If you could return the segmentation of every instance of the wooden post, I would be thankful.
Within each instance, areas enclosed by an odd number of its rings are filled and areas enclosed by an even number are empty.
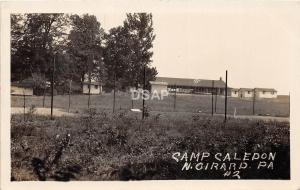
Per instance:
[[[68,112],[70,112],[71,98],[71,88],[72,90],[71,86],[72,84],[72,80],[70,80],[69,83],[69,101],[68,108]]]
[[[88,88],[89,88],[88,95],[88,110],[90,107],[90,97],[91,83],[91,76],[90,75],[91,75],[89,71],[89,81]]]
[[[216,114],[217,110],[217,97],[218,93],[216,88],[215,90],[215,100],[214,111]]]
[[[211,95],[211,113],[212,117],[214,113],[213,114],[214,110],[214,96],[213,98],[214,94],[213,95],[214,87],[214,80],[212,80],[212,84]]]
[[[253,101],[252,110],[254,116],[255,114],[255,103],[256,99],[255,94],[255,89],[253,89]]]
[[[26,103],[25,96],[25,90],[23,90],[23,99],[24,103],[23,101],[24,115],[24,122],[26,118],[25,119],[26,111],[26,105],[25,101]]]
[[[290,115],[290,108],[291,110],[290,105],[290,91],[289,94],[289,117]]]
[[[92,54],[92,58],[91,61],[87,62],[89,63],[88,66],[88,73],[89,71],[88,75],[89,79],[89,83],[88,88],[89,86],[88,101],[88,108],[90,108],[91,100],[91,92],[90,94],[91,88],[91,69],[92,71],[91,67],[92,69],[94,62],[94,54]]]
[[[227,119],[227,83],[228,73],[226,69],[226,77],[225,90],[225,123]]]
[[[55,70],[54,72],[55,68],[55,55],[54,53],[53,64],[52,70],[51,85],[51,120],[53,120],[53,100],[54,96],[53,98],[54,94],[54,74]]]
[[[143,100],[143,106],[142,115],[142,119],[144,119],[145,115],[145,98],[144,94],[145,92],[146,78],[146,71],[145,67],[146,67],[144,63],[143,73],[144,77],[143,78],[143,91],[142,95],[143,99],[142,102]]]
[[[176,109],[176,102],[177,90],[177,86],[175,83],[175,87],[174,98],[173,111],[177,110]]]
[[[116,73],[114,73],[114,88],[113,92],[114,90],[113,95],[113,114],[115,111],[115,98],[116,84]]]
[[[46,82],[44,85],[43,99],[43,108],[45,105],[45,98],[46,86]]]

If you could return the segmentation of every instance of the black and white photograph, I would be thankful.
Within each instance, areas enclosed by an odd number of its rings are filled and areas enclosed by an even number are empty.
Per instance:
[[[299,66],[300,29],[292,24],[299,20],[291,3],[276,1],[259,3],[224,1],[217,3],[201,2],[159,1],[148,9],[104,10],[104,5],[90,9],[82,7],[56,11],[33,9],[17,11],[11,6],[12,11],[6,12],[9,25],[5,26],[9,36],[7,47],[8,62],[1,62],[1,75],[7,71],[1,81],[1,95],[5,94],[1,100],[1,111],[10,110],[5,117],[8,122],[4,127],[8,130],[6,137],[9,144],[1,145],[7,147],[9,160],[6,173],[9,183],[48,181],[63,183],[77,181],[114,181],[159,182],[192,181],[221,180],[230,181],[259,180],[287,182],[293,181],[292,170],[296,170],[291,162],[293,151],[291,141],[294,137],[291,123],[292,117],[293,95],[297,81],[293,81],[297,60]],[[154,6],[161,7],[158,12]],[[8,88],[3,87],[5,81]]]

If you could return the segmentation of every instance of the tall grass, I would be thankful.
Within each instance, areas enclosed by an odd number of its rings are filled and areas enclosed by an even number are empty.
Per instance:
[[[281,151],[279,163],[287,164],[278,164],[273,174],[267,175],[263,172],[258,175],[246,174],[242,178],[288,178],[290,174],[277,171],[289,171],[289,123],[230,119],[225,125],[222,118],[199,115],[195,114],[182,117],[162,117],[158,115],[151,115],[144,120],[126,111],[120,111],[113,115],[90,109],[86,114],[80,117],[59,117],[52,121],[49,117],[32,115],[33,119],[24,122],[21,115],[12,115],[11,124],[11,136],[12,180],[128,180],[157,179],[202,179],[211,178],[216,179],[221,178],[222,173],[207,174],[181,173],[179,166],[170,156],[175,152],[201,152],[205,151],[214,152],[250,152]]]

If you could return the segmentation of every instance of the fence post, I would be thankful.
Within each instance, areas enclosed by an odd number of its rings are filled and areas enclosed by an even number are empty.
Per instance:
[[[54,53],[53,63],[52,70],[51,85],[51,120],[53,120],[53,103],[54,89],[54,77],[55,63],[55,55]]]
[[[213,110],[214,106],[214,99],[213,95],[214,97],[213,91],[214,93],[214,80],[212,80],[212,84],[211,95],[211,114],[213,117],[214,108]]]
[[[43,99],[43,107],[44,109],[45,101],[45,95],[46,87],[46,83],[44,84],[45,86],[44,86]]]
[[[217,110],[217,97],[218,93],[216,87],[215,89],[215,100],[214,111],[216,114]]]
[[[89,71],[89,80],[88,89],[89,87],[88,96],[88,110],[90,107],[90,97],[91,83],[91,75]]]
[[[114,73],[114,88],[113,92],[114,90],[113,95],[113,114],[115,111],[115,97],[116,83],[116,73]]]
[[[174,98],[173,111],[177,110],[176,109],[176,105],[177,91],[177,86],[175,83],[175,89]]]
[[[291,110],[290,105],[290,91],[289,94],[289,118],[290,116],[290,108]]]
[[[253,89],[253,100],[252,111],[254,116],[255,114],[255,104],[256,99],[255,95],[256,97],[255,89]]]
[[[146,74],[145,65],[144,63],[143,73],[144,77],[143,78],[143,91],[142,95],[143,99],[142,102],[143,100],[143,106],[142,115],[142,119],[144,119],[145,115],[145,96],[144,95],[145,91],[146,79]]]
[[[23,98],[24,104],[23,102],[24,114],[24,120],[25,122],[26,109],[26,105],[25,101],[26,103],[25,96],[25,92],[23,89]]]
[[[71,90],[72,80],[70,80],[69,83],[69,101],[68,108],[68,112],[70,112],[71,98]]]
[[[225,120],[224,120],[226,123],[227,119],[227,83],[228,73],[226,69],[226,76],[225,91]]]

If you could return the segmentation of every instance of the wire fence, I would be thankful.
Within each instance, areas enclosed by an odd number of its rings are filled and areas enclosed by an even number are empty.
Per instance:
[[[142,111],[143,107],[143,102],[141,98],[137,100],[133,100],[130,92],[115,91],[115,104],[113,100],[114,98],[113,92],[107,93],[89,95],[77,94],[71,95],[67,94],[63,95],[55,95],[53,98],[53,108],[64,110],[66,112],[79,113],[90,108],[100,111],[113,112],[113,108],[115,112],[127,110],[129,111],[133,109]],[[224,114],[225,96],[223,95],[214,95],[213,100],[211,95],[179,94],[170,93],[169,95],[162,98],[163,99],[150,98],[144,102],[144,106],[149,113],[178,112],[200,113],[205,114]],[[248,98],[228,97],[227,115],[259,115],[265,116],[288,117],[289,115],[289,96],[280,96],[275,99],[259,99],[255,100],[255,109],[253,114],[253,98]],[[51,96],[48,95],[44,96],[12,96],[11,107],[24,107],[24,111],[31,106],[49,108],[51,107]]]

